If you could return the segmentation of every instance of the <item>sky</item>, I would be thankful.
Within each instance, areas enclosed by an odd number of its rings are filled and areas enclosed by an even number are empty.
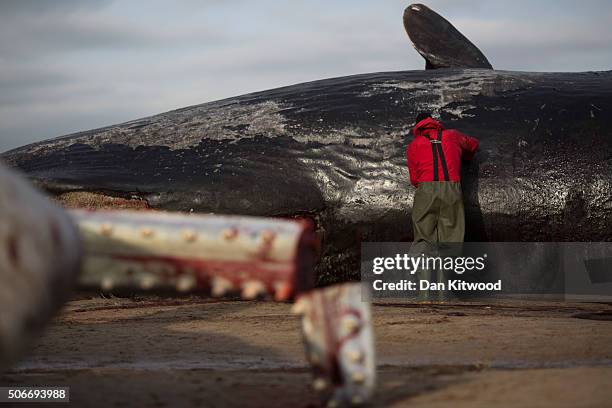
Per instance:
[[[178,108],[256,91],[325,78],[370,72],[424,69],[424,61],[413,48],[403,28],[402,15],[409,2],[394,0],[290,0],[173,0],[0,0],[0,152],[43,139],[122,122]],[[530,71],[583,71],[612,69],[612,1],[528,0],[503,1],[471,0],[431,0],[424,3],[447,19],[481,49],[496,69]]]

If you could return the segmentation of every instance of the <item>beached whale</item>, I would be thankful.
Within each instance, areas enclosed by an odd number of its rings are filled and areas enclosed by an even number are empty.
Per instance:
[[[36,143],[2,154],[3,161],[25,172],[32,180],[67,204],[86,205],[108,202],[170,210],[268,216],[311,217],[324,240],[320,273],[338,280],[357,276],[361,241],[407,241],[413,237],[410,216],[414,192],[405,163],[405,150],[417,111],[430,110],[449,128],[456,128],[482,141],[475,159],[464,168],[463,181],[467,222],[466,239],[484,241],[612,241],[612,71],[576,73],[541,73],[494,71],[484,64],[473,44],[451,33],[456,47],[463,48],[474,58],[458,59],[444,47],[437,49],[412,36],[416,49],[429,54],[428,68],[453,67],[434,70],[374,73],[309,82],[193,106],[121,124]],[[409,6],[403,19],[410,36],[412,22],[418,27],[425,5]],[[427,12],[428,24],[451,24]]]

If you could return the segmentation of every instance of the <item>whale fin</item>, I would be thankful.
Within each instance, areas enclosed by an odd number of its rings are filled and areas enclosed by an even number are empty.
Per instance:
[[[426,69],[451,68],[479,68],[494,69],[482,52],[449,22],[441,16],[423,4],[412,4],[405,9],[403,19],[405,29],[416,50],[426,61]]]

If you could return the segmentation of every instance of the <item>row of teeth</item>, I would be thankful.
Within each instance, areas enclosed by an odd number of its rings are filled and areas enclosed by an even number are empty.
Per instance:
[[[349,315],[342,320],[341,325],[344,333],[354,333],[361,329],[361,325],[359,320]],[[345,354],[349,361],[355,364],[359,364],[363,363],[365,357],[363,351],[356,349],[352,349],[345,352]],[[319,393],[324,392],[331,386],[325,378],[320,377],[313,380],[312,386],[315,391]],[[351,381],[359,385],[363,385],[366,379],[364,372],[356,371],[351,374]],[[315,366],[319,365],[321,363],[319,355],[313,352],[309,357],[310,363]],[[351,400],[351,405],[359,405],[363,404],[364,400],[360,395],[354,395]],[[342,404],[334,398],[328,401],[327,407],[334,408]],[[308,324],[305,324],[304,327],[307,337],[312,334],[313,326]],[[308,319],[304,322],[308,323]]]
[[[238,237],[239,233],[238,229],[234,228],[227,228],[221,232],[223,239],[229,241]],[[194,242],[197,240],[198,236],[197,232],[192,230],[187,229],[182,231],[181,237],[186,242]],[[261,232],[260,237],[261,241],[265,243],[271,243],[274,239],[276,235],[272,230],[265,230]],[[106,236],[112,236],[114,231],[113,225],[104,222],[99,229],[100,234]],[[155,234],[154,228],[145,227],[140,230],[141,237],[146,238],[153,238]]]
[[[221,277],[211,277],[211,295],[215,297],[222,297],[234,292],[240,291],[242,298],[250,300],[265,296],[268,292],[265,284],[258,280],[248,280],[238,287],[229,280]],[[109,291],[117,287],[123,288],[132,286],[142,290],[152,290],[165,285],[161,279],[153,273],[145,271],[143,276],[136,282],[124,283],[123,279],[117,280],[110,276],[104,277],[100,283],[102,290]],[[196,275],[185,273],[176,278],[174,286],[177,291],[182,293],[189,292],[197,288],[198,282]],[[267,246],[267,250],[276,238],[275,231],[265,230],[260,233],[258,237],[262,244]],[[199,237],[197,231],[186,229],[179,234],[182,240],[188,243],[195,243]],[[239,230],[234,227],[221,230],[221,237],[226,241],[235,240],[239,235]],[[102,236],[111,237],[115,232],[114,226],[109,223],[101,223],[98,231]],[[154,228],[144,227],[140,229],[141,238],[154,239],[157,234]],[[281,281],[273,285],[276,292],[282,297],[287,285]]]
[[[268,291],[265,284],[261,281],[257,280],[249,280],[245,282],[238,289],[230,280],[220,277],[211,277],[211,295],[214,297],[222,297],[239,290],[243,299],[252,300],[267,295]],[[146,291],[155,289],[161,286],[161,280],[153,274],[149,274],[140,278],[138,282],[132,285],[130,283],[120,282],[108,276],[103,278],[100,283],[101,289],[105,291],[110,291],[117,288],[127,288],[131,287]],[[197,288],[197,280],[195,276],[191,274],[183,274],[176,279],[175,288],[178,292],[184,293],[189,292]],[[287,284],[279,282],[274,285],[275,292],[279,294],[284,291]]]

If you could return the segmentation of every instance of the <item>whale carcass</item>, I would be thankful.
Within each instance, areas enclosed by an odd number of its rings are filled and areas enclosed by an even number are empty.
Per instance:
[[[330,280],[343,280],[357,275],[361,241],[399,241],[412,239],[411,206],[414,192],[405,163],[405,148],[411,139],[409,132],[418,111],[431,110],[448,128],[458,128],[482,141],[476,158],[464,168],[463,185],[466,204],[467,239],[478,241],[606,241],[612,238],[612,72],[552,73],[513,72],[464,67],[454,61],[451,68],[420,71],[373,73],[310,82],[193,106],[137,120],[32,144],[3,154],[1,159],[27,173],[32,180],[70,206],[82,193],[101,201],[112,199],[158,209],[209,213],[312,218],[322,238],[323,250],[319,273]],[[420,13],[408,13],[407,27]],[[444,60],[443,54],[429,63]]]

